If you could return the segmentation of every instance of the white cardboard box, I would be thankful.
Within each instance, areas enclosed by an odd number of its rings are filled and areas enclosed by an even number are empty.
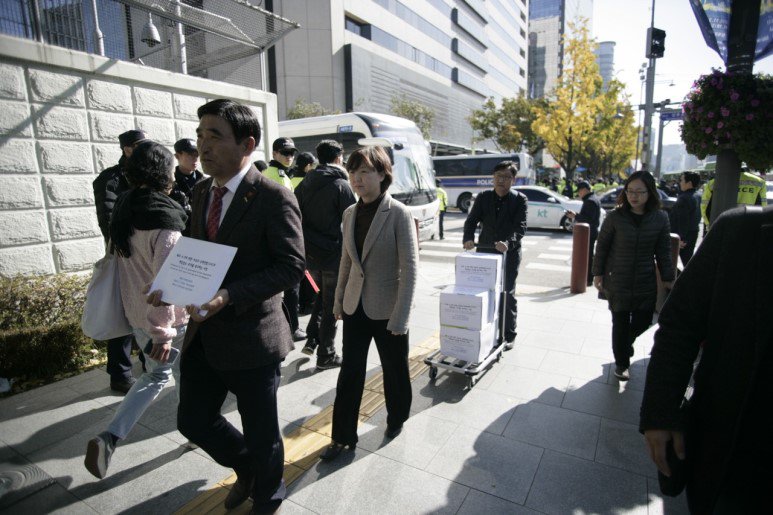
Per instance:
[[[501,288],[502,272],[502,255],[496,254],[466,252],[458,253],[455,259],[455,284],[459,286],[465,286],[492,290]]]
[[[486,323],[493,322],[496,310],[499,290],[490,290],[454,285],[449,285],[440,293],[440,324],[475,330],[481,330]]]
[[[490,311],[489,307],[490,295],[489,290],[453,285],[449,285],[440,293],[440,324],[470,329],[479,330],[490,320]]]
[[[482,330],[471,330],[441,325],[440,336],[440,344],[441,354],[463,360],[469,363],[477,363],[483,360],[493,349],[496,331],[493,322],[485,325]]]

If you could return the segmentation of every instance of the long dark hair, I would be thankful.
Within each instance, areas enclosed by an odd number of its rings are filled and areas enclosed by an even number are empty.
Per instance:
[[[624,183],[616,202],[617,207],[627,211],[631,211],[631,206],[628,200],[626,193],[629,184],[635,180],[640,180],[644,183],[648,193],[648,197],[645,206],[645,212],[653,211],[661,207],[660,197],[656,185],[654,178],[648,171],[637,171],[629,176]]]

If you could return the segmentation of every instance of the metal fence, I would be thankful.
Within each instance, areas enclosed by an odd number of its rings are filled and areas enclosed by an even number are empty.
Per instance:
[[[265,50],[299,25],[243,0],[1,0],[0,5],[0,32],[18,37],[38,40],[50,44],[150,66],[244,86],[266,89],[266,76],[263,58]]]

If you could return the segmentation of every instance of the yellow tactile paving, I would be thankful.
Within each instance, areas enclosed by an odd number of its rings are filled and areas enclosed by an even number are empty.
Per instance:
[[[301,427],[284,437],[285,461],[284,480],[288,485],[296,480],[306,471],[316,464],[323,449],[330,443],[333,405],[324,408],[321,412],[305,421]],[[248,513],[251,507],[251,503],[245,503],[235,510],[226,511],[222,505],[237,475],[232,474],[218,483],[211,489],[201,494],[177,511],[175,515],[193,514],[222,515],[220,514],[239,515]],[[374,415],[384,405],[383,378],[380,372],[368,380],[365,385],[360,412],[360,422],[364,422]],[[439,348],[439,338],[437,334],[428,338],[412,348],[409,354],[409,371],[412,381],[428,368],[423,362],[424,358]]]

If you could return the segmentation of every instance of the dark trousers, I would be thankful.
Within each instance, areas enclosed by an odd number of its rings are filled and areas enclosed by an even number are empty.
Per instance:
[[[697,233],[693,235],[687,235],[684,248],[680,248],[679,253],[683,266],[685,268],[693,255],[697,240]]]
[[[408,363],[408,334],[400,335],[393,335],[386,329],[388,320],[372,320],[367,317],[361,304],[353,315],[343,314],[343,361],[338,380],[333,415],[332,440],[341,444],[352,445],[358,442],[357,431],[358,417],[365,381],[367,357],[371,339],[375,340],[382,367],[388,426],[393,427],[400,426],[409,417],[412,395]]]
[[[180,400],[178,410],[178,429],[188,439],[198,445],[222,466],[232,468],[241,476],[254,476],[255,480],[252,495],[256,506],[271,506],[280,504],[285,495],[285,486],[283,481],[284,459],[283,441],[279,430],[276,395],[280,381],[280,363],[276,363],[252,369],[219,371],[211,367],[206,358],[199,335],[196,335],[181,357]],[[244,434],[240,432],[221,415],[221,409],[228,392],[234,393],[237,400],[237,408],[241,417]]]
[[[505,325],[505,330],[504,335],[505,341],[513,341],[516,335],[517,317],[517,300],[515,296],[516,286],[516,279],[518,275],[522,254],[521,247],[519,246],[508,251],[506,256],[505,271],[505,282],[504,291],[505,303],[500,305],[499,317],[504,317]]]
[[[444,220],[445,211],[441,210],[440,212],[439,210],[439,238],[442,239],[444,238],[444,230],[443,226]]]
[[[592,270],[594,255],[594,249],[597,235],[591,235],[589,242],[588,255],[589,253],[588,262],[587,285],[590,286],[593,284],[593,277]]]
[[[108,340],[107,345],[107,363],[106,372],[110,375],[111,381],[116,381],[118,382],[127,380],[132,377],[131,347],[133,339],[133,334],[119,337]]]
[[[300,282],[292,288],[290,288],[284,292],[283,301],[288,311],[290,328],[292,332],[295,332],[299,326],[298,314],[299,308],[299,298]]]
[[[626,368],[630,367],[630,359],[633,354],[633,344],[638,337],[649,328],[652,322],[653,314],[653,310],[638,310],[634,311],[616,311],[612,312],[612,340],[614,357],[616,366]]]
[[[322,359],[335,354],[334,340],[337,332],[336,320],[333,314],[333,309],[338,275],[337,271],[324,271],[312,270],[310,272],[319,289],[306,331],[308,339],[317,345],[317,356]]]

